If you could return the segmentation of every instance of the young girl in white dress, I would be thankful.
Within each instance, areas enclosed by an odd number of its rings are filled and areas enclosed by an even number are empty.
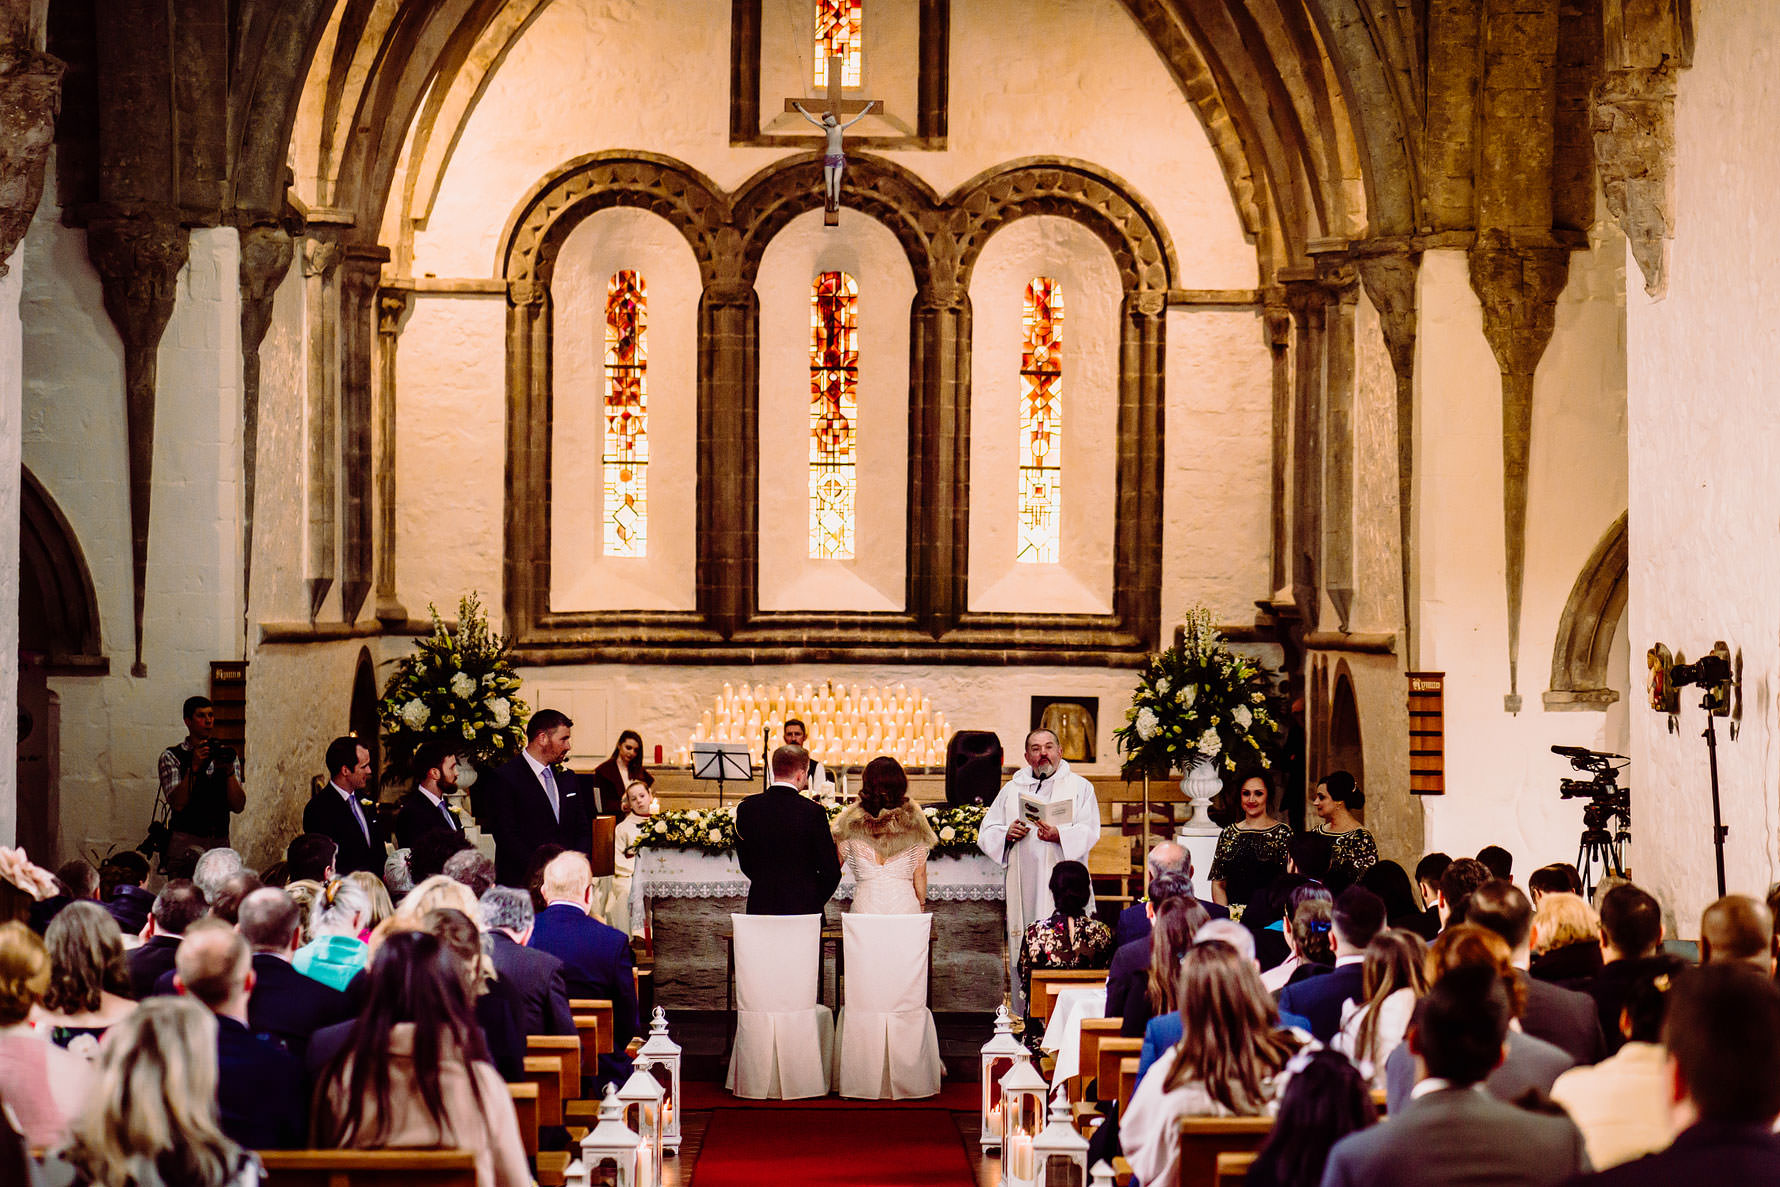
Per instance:
[[[623,806],[625,814],[615,829],[614,875],[611,879],[604,902],[600,904],[602,917],[609,925],[628,932],[631,928],[630,896],[634,871],[635,857],[626,853],[626,849],[635,842],[637,835],[655,810],[656,805],[650,786],[639,779],[629,783],[625,791]]]
[[[938,841],[920,806],[907,797],[907,775],[897,760],[883,755],[867,765],[863,774],[859,802],[845,810],[835,821],[832,829],[841,861],[856,881],[851,911],[864,914],[918,914],[924,910],[927,886],[927,854]]]

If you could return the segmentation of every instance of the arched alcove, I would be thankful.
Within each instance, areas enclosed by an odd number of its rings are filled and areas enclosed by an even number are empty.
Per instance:
[[[20,648],[36,659],[48,675],[106,675],[110,663],[103,653],[99,614],[93,581],[75,532],[53,499],[28,468],[21,468],[20,533]]]
[[[361,647],[354,674],[349,713],[349,730],[369,750],[373,776],[381,776],[380,758],[379,697],[374,664],[368,647]]]
[[[1620,697],[1610,685],[1610,660],[1615,636],[1626,608],[1628,563],[1627,515],[1622,513],[1603,535],[1580,572],[1562,613],[1554,646],[1550,689],[1542,696],[1545,709],[1557,711],[1595,710],[1604,711]]]
[[[1342,661],[1337,667],[1334,675],[1328,710],[1324,772],[1345,771],[1352,775],[1362,792],[1365,788],[1364,752],[1362,730],[1352,676],[1346,662]],[[1364,820],[1363,809],[1354,814]]]

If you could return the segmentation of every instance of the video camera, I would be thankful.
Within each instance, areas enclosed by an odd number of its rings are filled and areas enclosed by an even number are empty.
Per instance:
[[[1584,824],[1587,831],[1604,831],[1612,817],[1619,817],[1621,829],[1629,830],[1630,820],[1629,789],[1619,787],[1618,780],[1621,767],[1616,765],[1628,762],[1625,756],[1576,747],[1553,745],[1551,751],[1569,759],[1573,768],[1579,771],[1594,772],[1591,779],[1563,779],[1560,783],[1560,796],[1565,799],[1586,797],[1590,800],[1584,807]]]

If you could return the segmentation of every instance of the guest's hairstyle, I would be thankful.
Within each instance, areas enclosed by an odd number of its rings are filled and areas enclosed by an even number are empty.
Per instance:
[[[339,737],[330,742],[325,753],[328,774],[330,782],[344,770],[354,770],[358,764],[358,750],[362,748],[369,751],[369,747],[357,737],[348,735]]]
[[[49,987],[43,998],[44,1008],[53,1013],[73,1014],[100,1010],[104,991],[129,998],[132,991],[119,928],[111,913],[96,903],[79,901],[62,908],[48,926],[44,940],[52,965]]]
[[[546,843],[534,851],[527,869],[526,883],[533,903],[534,912],[541,912],[547,907],[547,902],[543,895],[543,888],[545,871],[555,858],[568,851],[565,847],[554,843]]]
[[[1092,896],[1091,883],[1087,869],[1081,862],[1066,860],[1057,863],[1052,869],[1049,880],[1049,888],[1056,911],[1067,917],[1077,917],[1083,915]]]
[[[1328,773],[1318,784],[1332,800],[1340,803],[1350,811],[1358,811],[1364,807],[1365,798],[1353,776],[1348,772],[1340,770]]]
[[[1494,844],[1483,847],[1475,857],[1490,871],[1492,879],[1511,880],[1513,860],[1512,854],[1503,847]]]
[[[442,872],[444,876],[465,885],[478,898],[496,883],[496,869],[493,862],[478,849],[470,848],[455,853],[445,862]]]
[[[1503,977],[1490,968],[1466,966],[1452,969],[1439,979],[1418,1003],[1411,1023],[1412,1050],[1421,1056],[1429,1076],[1444,1079],[1455,1086],[1466,1087],[1481,1081],[1501,1062],[1504,1043],[1513,1014]]]
[[[1599,909],[1602,932],[1624,958],[1634,958],[1648,955],[1657,948],[1662,936],[1662,914],[1660,905],[1651,894],[1630,883],[1612,888],[1601,900]]]
[[[1328,877],[1332,854],[1331,844],[1326,837],[1314,832],[1293,833],[1287,843],[1288,857],[1297,872],[1314,881],[1321,882]]]
[[[300,913],[300,944],[308,944],[313,938],[312,923],[314,908],[321,898],[325,887],[320,881],[305,879],[288,883],[284,889],[297,905]]]
[[[800,746],[786,744],[775,748],[772,752],[770,762],[771,777],[775,780],[788,780],[800,773],[808,770],[810,761],[808,752]]]
[[[1184,873],[1172,872],[1156,876],[1148,885],[1148,899],[1151,906],[1158,911],[1169,901],[1175,899],[1192,899],[1196,897],[1192,882]]]
[[[161,1182],[189,1187],[218,1187],[234,1178],[243,1152],[221,1132],[216,1115],[217,1069],[217,1023],[209,1010],[192,1000],[172,995],[149,999],[110,1028],[98,1060],[98,1081],[60,1156],[76,1170],[76,1180],[97,1187],[131,1187],[139,1182],[142,1167],[154,1167]]]
[[[323,881],[338,855],[338,845],[331,837],[317,833],[304,833],[293,839],[286,849],[287,884],[305,880],[319,882]]]
[[[491,931],[500,930],[509,932],[516,936],[521,935],[534,923],[535,915],[530,897],[525,891],[507,887],[493,886],[483,892],[478,901],[484,924]]]
[[[1321,886],[1303,874],[1288,871],[1278,875],[1257,895],[1243,915],[1243,925],[1258,932],[1281,920],[1289,921],[1289,906],[1292,894],[1302,886]]]
[[[447,862],[457,854],[473,848],[471,843],[462,833],[441,825],[424,831],[416,840],[410,852],[409,863],[410,873],[416,885],[442,873]]]
[[[281,859],[267,866],[261,873],[259,877],[263,887],[282,888],[291,880],[288,862]]]
[[[367,871],[355,871],[344,876],[344,880],[352,882],[364,891],[369,904],[369,912],[361,926],[367,930],[373,928],[394,913],[394,904],[383,882],[375,875]]]
[[[625,728],[620,734],[614,746],[610,759],[627,780],[639,777],[646,766],[644,758],[644,744],[639,732]],[[637,753],[632,763],[627,766],[619,757],[625,740],[634,740],[637,745]],[[793,722],[787,721],[784,725],[789,726]]]
[[[176,954],[175,969],[185,992],[212,1010],[222,1007],[244,982],[251,969],[251,949],[247,940],[234,929],[220,920],[211,919],[195,923],[182,940]]]
[[[1394,921],[1419,913],[1410,876],[1399,864],[1388,859],[1376,862],[1361,874],[1357,884],[1377,895],[1383,902],[1387,921]]]
[[[1752,961],[1765,958],[1772,950],[1773,918],[1762,903],[1746,895],[1732,894],[1722,897],[1708,906],[1702,915],[1700,929],[1700,952],[1702,965],[1730,961]]]
[[[1254,967],[1227,944],[1215,941],[1189,947],[1182,959],[1178,997],[1184,1027],[1164,1090],[1171,1091],[1196,1081],[1221,1106],[1238,1116],[1261,1113],[1266,1103],[1265,1081],[1276,1075],[1297,1049],[1299,1041],[1277,1027],[1279,1013]]]
[[[1568,893],[1581,896],[1583,891],[1580,875],[1575,866],[1569,863],[1552,863],[1534,870],[1528,877],[1528,893],[1537,900],[1550,893]]]
[[[263,887],[262,880],[250,870],[242,869],[224,880],[211,901],[211,916],[232,925],[237,923],[241,903],[248,895]]]
[[[1593,909],[1580,896],[1567,892],[1547,892],[1542,895],[1533,917],[1533,950],[1540,954],[1570,945],[1598,942],[1600,922]]]
[[[1769,1127],[1780,1110],[1780,992],[1772,981],[1744,965],[1705,965],[1680,978],[1675,986],[1663,1038],[1702,1121]]]
[[[116,889],[121,886],[140,886],[148,877],[150,870],[148,860],[136,850],[127,850],[109,855],[101,864],[99,871],[101,901],[109,902]]]
[[[301,912],[295,900],[285,890],[278,888],[262,888],[242,901],[236,926],[244,938],[256,949],[281,951],[288,947],[293,934],[300,934]]]
[[[575,850],[568,850],[557,855],[544,867],[540,890],[546,902],[562,900],[579,903],[584,901],[592,882],[591,866],[586,856]]]
[[[528,744],[541,735],[561,727],[573,727],[573,722],[567,715],[556,709],[541,709],[532,714],[527,723],[526,732]]]
[[[1426,854],[1417,864],[1414,874],[1416,882],[1439,888],[1445,871],[1452,863],[1452,859],[1445,853],[1436,851]]]
[[[400,932],[387,936],[372,959],[368,973],[365,1004],[343,1048],[326,1064],[316,1081],[311,1140],[316,1148],[379,1147],[388,1136],[392,1101],[390,1042],[393,1028],[403,1023],[413,1023],[412,1082],[435,1128],[445,1129],[445,1106],[441,1084],[441,1065],[449,1060],[488,1060],[483,1034],[472,1013],[459,960],[428,932]],[[476,1076],[467,1078],[478,1107],[482,1097]]]
[[[23,923],[10,921],[0,925],[0,1026],[13,1026],[24,1022],[35,1005],[42,1000],[49,986],[51,975],[51,962],[43,941]]]
[[[406,933],[423,933],[427,931],[421,918],[416,916],[397,914],[385,920],[372,930],[366,941],[367,965],[373,961],[383,945],[393,936]]]
[[[398,914],[417,919],[434,910],[447,909],[458,911],[467,916],[479,929],[482,925],[482,917],[476,894],[466,884],[442,875],[436,875],[419,884],[403,899]]]
[[[1654,1044],[1661,1044],[1674,984],[1692,966],[1678,957],[1664,956],[1641,965],[1625,991],[1621,1018],[1612,1019],[1616,1031],[1630,1031],[1623,1035],[1627,1041]]]
[[[91,899],[97,894],[100,883],[99,873],[93,866],[83,859],[74,859],[57,868],[55,876],[63,885],[70,896],[75,899]]]
[[[1305,1055],[1281,1098],[1275,1122],[1248,1173],[1253,1179],[1283,1187],[1319,1187],[1330,1150],[1337,1141],[1351,1133],[1370,1127],[1377,1119],[1368,1084],[1348,1058],[1326,1048]]]
[[[1510,946],[1498,933],[1474,924],[1465,923],[1446,928],[1430,947],[1427,960],[1427,977],[1430,984],[1438,983],[1443,977],[1458,969],[1478,967],[1486,968],[1503,981],[1511,1015],[1517,1018],[1524,1014],[1527,991],[1525,985],[1517,975]]]
[[[1490,879],[1489,869],[1475,859],[1461,858],[1451,861],[1440,877],[1440,889],[1449,909],[1449,921],[1463,921],[1467,916],[1469,899],[1472,893]]]
[[[206,898],[191,880],[173,879],[167,882],[156,897],[150,911],[158,931],[174,935],[182,934],[189,925],[207,913]]]
[[[1327,898],[1306,898],[1293,910],[1291,926],[1291,940],[1302,964],[1333,965],[1335,959],[1332,932],[1332,908]]]
[[[391,853],[384,863],[383,878],[384,884],[393,901],[398,899],[414,888],[414,881],[410,865],[411,848],[398,848]]]
[[[315,938],[335,935],[356,937],[359,931],[367,927],[371,908],[369,896],[359,884],[345,879],[338,879],[324,886],[311,905],[310,934]]]
[[[1210,915],[1195,898],[1177,897],[1156,908],[1150,936],[1150,958],[1147,985],[1148,996],[1155,1016],[1172,1012],[1177,1004],[1179,959],[1193,943],[1198,932],[1208,921]]]
[[[1156,879],[1168,874],[1187,874],[1191,865],[1191,853],[1176,842],[1164,839],[1152,845],[1145,862],[1147,884],[1153,886]],[[1179,856],[1169,856],[1170,852]],[[1155,898],[1152,891],[1150,897]]]
[[[209,698],[199,695],[194,695],[185,699],[182,708],[182,718],[187,721],[191,720],[198,710],[205,708],[213,708],[213,703]]]
[[[207,850],[198,858],[192,873],[192,879],[208,903],[213,903],[226,880],[244,869],[244,864],[239,853],[235,849],[223,847]]]
[[[1209,919],[1196,930],[1193,939],[1194,943],[1220,942],[1227,944],[1237,951],[1243,958],[1252,962],[1256,959],[1254,934],[1241,924],[1229,918],[1221,917]]]
[[[458,749],[457,744],[436,737],[422,742],[415,750],[411,764],[411,775],[417,784],[425,781],[431,771],[438,769],[442,772],[445,761],[456,754]]]
[[[1351,886],[1341,892],[1333,904],[1331,918],[1338,937],[1352,947],[1363,951],[1384,927],[1386,921],[1384,903],[1377,895],[1360,886]]]
[[[859,797],[860,806],[867,814],[875,817],[894,809],[907,801],[908,780],[905,770],[894,757],[880,756],[867,763],[862,776]]]
[[[462,911],[448,908],[427,910],[419,920],[424,929],[437,937],[460,965],[466,993],[472,1002],[487,991],[487,982],[495,976],[492,963],[483,951],[479,926]]]
[[[1386,1053],[1378,1051],[1379,1019],[1385,1000],[1399,990],[1408,988],[1417,999],[1427,991],[1427,946],[1419,935],[1402,929],[1387,929],[1376,936],[1368,946],[1363,964],[1362,998],[1367,1008],[1359,1027],[1354,1046],[1354,1058],[1371,1061],[1376,1067]]]

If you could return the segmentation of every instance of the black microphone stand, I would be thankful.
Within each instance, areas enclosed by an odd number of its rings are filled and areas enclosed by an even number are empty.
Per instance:
[[[1706,727],[1702,735],[1707,742],[1713,816],[1713,840],[1715,848],[1716,870],[1718,895],[1721,899],[1726,893],[1725,846],[1729,828],[1722,823],[1719,780],[1716,756],[1716,743],[1714,703],[1714,690],[1708,690],[1701,703],[1706,712]]]

